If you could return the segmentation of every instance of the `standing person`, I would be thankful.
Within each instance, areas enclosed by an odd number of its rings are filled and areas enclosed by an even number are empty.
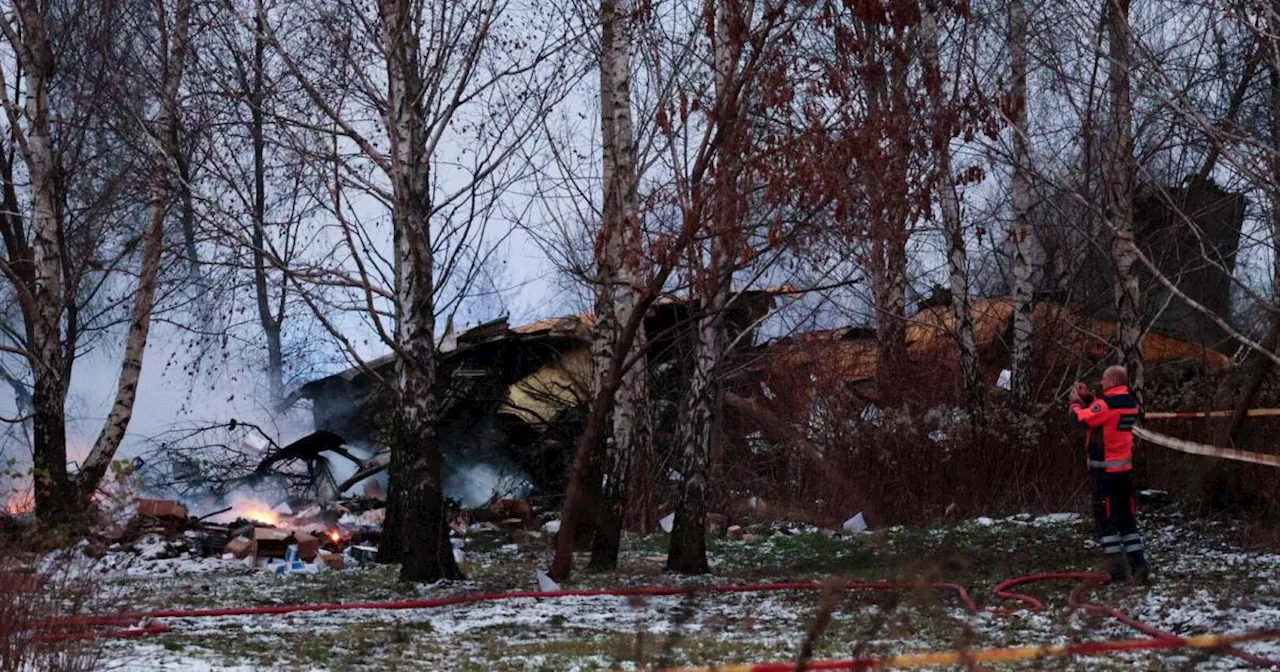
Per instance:
[[[1096,398],[1084,383],[1076,383],[1070,398],[1070,419],[1085,430],[1085,442],[1093,508],[1098,534],[1108,559],[1108,571],[1113,581],[1123,581],[1131,574],[1138,583],[1146,583],[1150,572],[1136,518],[1136,506],[1132,478],[1133,427],[1141,415],[1141,409],[1129,390],[1127,371],[1123,366],[1112,366],[1105,370],[1102,379],[1102,394]]]

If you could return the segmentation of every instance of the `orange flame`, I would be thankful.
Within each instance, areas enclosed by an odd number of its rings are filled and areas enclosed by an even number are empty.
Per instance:
[[[278,525],[280,522],[280,514],[272,510],[270,506],[264,502],[256,500],[247,500],[237,504],[233,511],[235,516],[270,525]]]
[[[34,503],[31,493],[23,491],[10,494],[5,503],[5,512],[11,515],[17,515],[29,513],[33,508]]]
[[[337,530],[333,530],[329,532],[329,536],[333,543],[340,543],[341,539],[341,534]]]

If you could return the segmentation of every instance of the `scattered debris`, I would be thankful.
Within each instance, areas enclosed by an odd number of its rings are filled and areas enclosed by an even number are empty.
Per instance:
[[[375,562],[378,550],[376,547],[364,546],[350,546],[347,551],[351,558],[356,562],[362,564]]]
[[[560,585],[549,577],[549,576],[546,572],[539,570],[536,575],[540,591],[549,592],[560,590]]]
[[[158,519],[173,519],[184,520],[188,518],[187,508],[182,504],[174,500],[137,499],[137,515]]]
[[[227,555],[237,559],[242,559],[248,556],[251,551],[253,546],[251,540],[242,536],[229,541],[224,548],[224,557]]]
[[[857,514],[843,523],[842,528],[846,531],[853,533],[862,533],[867,531],[868,527],[862,512],[858,512]]]
[[[1145,489],[1137,492],[1137,498],[1141,501],[1148,504],[1165,504],[1172,501],[1169,492],[1161,490],[1151,489]]]

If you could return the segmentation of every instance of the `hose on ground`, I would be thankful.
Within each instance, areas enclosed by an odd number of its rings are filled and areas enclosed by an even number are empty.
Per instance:
[[[759,584],[629,587],[625,588],[477,593],[419,600],[280,605],[190,609],[174,609],[104,615],[86,615],[54,620],[46,623],[44,640],[135,638],[168,632],[168,628],[159,618],[202,618],[357,610],[386,610],[429,609],[457,605],[520,599],[548,599],[608,596],[637,597],[684,595],[702,593],[759,593],[789,591],[821,592],[831,584],[812,582],[784,582]],[[1045,604],[1032,596],[1011,590],[1017,586],[1049,581],[1076,580],[1081,582],[1068,596],[1069,605],[1099,616],[1110,617],[1158,641],[1185,642],[1182,638],[1149,625],[1115,608],[1091,603],[1085,597],[1086,591],[1108,580],[1105,573],[1063,572],[1019,576],[1000,583],[992,591],[997,599],[1022,603],[1020,608],[994,607],[990,612],[1005,615],[1022,611],[1042,611]],[[963,586],[956,583],[880,581],[842,584],[845,590],[856,591],[928,590],[952,592],[963,607],[972,614],[981,611]],[[1234,648],[1226,648],[1222,651],[1258,667],[1280,667],[1280,663]],[[141,627],[103,632],[87,631],[83,628],[127,625],[141,623]]]

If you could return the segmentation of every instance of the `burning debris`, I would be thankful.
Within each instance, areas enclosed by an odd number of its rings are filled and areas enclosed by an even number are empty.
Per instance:
[[[125,524],[99,534],[108,545],[108,569],[137,568],[136,561],[151,563],[208,563],[209,571],[221,567],[237,567],[285,574],[345,570],[375,561],[386,512],[384,501],[368,498],[351,498],[326,501],[287,500],[280,503],[244,492],[233,495],[225,508],[193,517],[186,505],[175,500],[137,499],[136,514]],[[554,535],[556,521],[547,519],[550,513],[539,509],[526,500],[496,499],[485,506],[459,512],[451,525],[455,555],[465,559],[466,538],[479,534],[495,534],[522,544]]]
[[[384,504],[378,500],[353,499],[306,503],[295,507],[286,502],[276,504],[244,494],[233,496],[229,507],[201,517],[192,517],[183,503],[172,500],[138,499],[136,513],[128,523],[105,534],[112,551],[131,550],[138,559],[145,561],[166,561],[180,559],[195,561],[234,561],[248,568],[257,568],[281,573],[341,570],[373,559],[385,514]],[[347,553],[358,543],[374,552]]]

